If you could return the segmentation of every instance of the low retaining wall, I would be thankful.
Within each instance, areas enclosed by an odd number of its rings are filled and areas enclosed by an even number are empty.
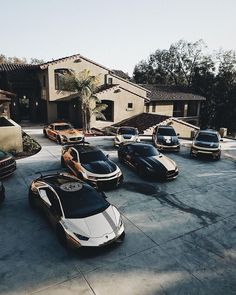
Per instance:
[[[0,119],[0,149],[6,151],[22,152],[23,151],[22,134],[21,126],[20,126],[12,120],[3,117],[1,118]]]

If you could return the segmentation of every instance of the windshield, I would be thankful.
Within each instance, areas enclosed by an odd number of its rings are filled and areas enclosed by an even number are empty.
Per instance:
[[[68,124],[63,124],[65,125],[55,125],[55,130],[59,130],[60,131],[65,130],[72,129],[72,126]]]
[[[175,130],[172,128],[158,128],[157,133],[157,135],[166,136],[176,136]]]
[[[145,145],[141,146],[142,145],[136,145],[138,146],[134,146],[134,152],[140,156],[146,157],[150,157],[159,155],[160,154],[153,146],[149,145]]]
[[[133,128],[121,128],[118,130],[118,134],[120,135],[127,134],[132,135],[136,135],[138,134],[137,129]]]
[[[60,191],[60,197],[63,210],[66,218],[83,218],[91,216],[102,212],[108,208],[110,204],[94,189],[85,184],[80,190],[73,192],[64,191]]]
[[[196,138],[197,141],[210,142],[215,142],[215,143],[219,142],[218,136],[216,134],[210,133],[199,133]]]
[[[87,164],[91,162],[100,161],[107,161],[107,158],[102,151],[98,150],[97,151],[81,152],[79,154],[81,164]]]

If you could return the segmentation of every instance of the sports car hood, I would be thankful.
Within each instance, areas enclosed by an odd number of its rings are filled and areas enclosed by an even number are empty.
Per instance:
[[[82,164],[83,167],[88,171],[92,173],[99,174],[109,174],[114,172],[118,169],[117,168],[116,164],[111,161],[108,159],[104,161],[94,161],[87,164]]]
[[[85,218],[75,219],[66,219],[65,222],[66,227],[71,231],[87,237],[96,238],[104,236],[106,234],[113,233],[111,232],[116,232],[118,229],[119,222],[120,218],[120,214],[116,208],[114,206],[110,205],[104,212],[91,216]]]
[[[118,137],[121,142],[124,141],[133,141],[137,140],[138,136],[138,135],[127,134],[123,134],[121,135],[117,135],[117,139]]]
[[[83,133],[75,129],[68,129],[70,130],[66,130],[58,131],[59,134],[65,136],[69,138],[72,137],[82,137],[83,135]]]
[[[142,158],[141,161],[148,167],[150,167],[154,169],[164,169],[168,171],[173,170],[175,170],[176,166],[175,162],[169,158],[161,154],[161,155],[149,157]]]

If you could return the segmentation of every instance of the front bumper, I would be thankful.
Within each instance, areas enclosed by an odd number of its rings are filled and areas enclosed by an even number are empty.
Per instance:
[[[221,149],[213,149],[198,147],[194,146],[196,147],[191,147],[191,155],[195,156],[202,155],[209,155],[213,157],[219,157],[221,154]]]
[[[146,175],[154,179],[165,180],[172,180],[178,177],[179,172],[177,168],[177,170],[172,170],[161,173],[155,171],[151,171],[147,169],[146,168],[145,173]]]
[[[115,176],[107,178],[97,178],[96,180],[92,180],[88,179],[85,181],[87,182],[91,185],[99,189],[109,189],[118,187],[123,181],[123,175],[122,173],[119,177]]]
[[[71,235],[67,233],[66,234],[68,245],[69,247],[74,249],[84,247],[88,248],[99,247],[103,247],[113,243],[119,240],[122,240],[124,236],[124,226],[123,224],[117,233],[113,232],[108,234],[106,234],[102,237],[94,238],[89,238],[89,240],[87,241],[81,241],[77,239]]]
[[[174,145],[168,145],[157,143],[156,142],[156,146],[158,150],[165,151],[174,151],[178,152],[180,149],[180,144]]]
[[[74,138],[70,138],[64,139],[66,138],[61,138],[61,142],[64,144],[65,144],[69,143],[67,144],[74,143],[79,143],[84,141],[84,137],[72,137]]]

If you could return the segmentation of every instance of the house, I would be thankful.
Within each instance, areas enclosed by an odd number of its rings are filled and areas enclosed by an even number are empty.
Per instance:
[[[10,107],[9,107],[12,97],[13,99],[16,95],[13,93],[3,90],[0,89],[0,150],[21,152],[23,150],[22,135],[21,127],[16,123],[12,120],[10,118]]]
[[[51,61],[40,65],[38,71],[41,87],[41,98],[44,108],[47,112],[47,121],[49,122],[61,119],[69,120],[70,121],[78,126],[82,125],[80,106],[77,102],[77,94],[66,91],[63,81],[63,74],[72,70],[76,73],[82,72],[85,69],[90,71],[91,75],[99,76],[99,84],[96,94],[100,101],[108,106],[104,113],[107,121],[96,121],[96,118],[92,118],[91,126],[95,126],[99,128],[118,122],[126,118],[143,112],[144,108],[144,102],[148,100],[147,97],[148,90],[119,76],[111,70],[79,54]]]
[[[91,75],[99,76],[99,83],[96,95],[102,103],[107,104],[107,109],[103,112],[106,118],[106,121],[97,120],[94,116],[91,120],[91,127],[101,128],[112,125],[131,117],[147,112],[162,115],[180,117],[188,122],[198,124],[200,104],[204,98],[200,96],[166,86],[144,85],[135,84],[129,76],[120,70],[112,70],[79,54],[61,58],[38,65],[26,65],[18,64],[14,65],[0,64],[0,88],[3,84],[4,88],[14,92],[18,95],[11,103],[11,117],[17,121],[25,120],[44,122],[52,122],[58,120],[66,120],[71,122],[78,127],[82,127],[81,106],[78,99],[78,93],[67,91],[64,82],[64,74],[72,71],[79,73],[86,69],[90,71]]]
[[[190,91],[190,89],[182,87],[161,85],[148,85],[141,85],[151,91],[148,94],[149,101],[145,103],[145,112],[148,113],[163,115],[181,119],[181,120],[199,126],[199,119],[201,102],[205,100],[205,97],[201,96]]]

